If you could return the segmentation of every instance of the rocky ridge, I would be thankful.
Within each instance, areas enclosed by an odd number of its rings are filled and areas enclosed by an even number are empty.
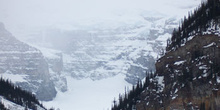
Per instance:
[[[174,29],[171,39],[167,39],[167,46],[165,54],[161,58],[157,60],[156,64],[156,71],[154,74],[146,72],[150,74],[145,78],[144,84],[140,83],[135,87],[127,94],[123,97],[119,97],[119,103],[114,103],[112,110],[128,109],[147,110],[184,110],[182,109],[191,110],[216,110],[220,109],[220,85],[219,87],[220,79],[220,21],[219,17],[220,15],[220,0],[209,0],[202,3],[200,7],[194,11],[192,15],[189,14],[188,18],[184,17],[181,25],[176,29]]]
[[[54,85],[54,83],[50,80],[50,76],[48,66],[48,64],[41,52],[37,49],[26,44],[16,39],[12,34],[7,31],[2,23],[0,25],[0,55],[0,73],[3,78],[7,78],[11,80],[17,84],[15,85],[17,85],[26,90],[35,93],[38,99],[43,100],[52,100],[56,95],[56,91]]]
[[[147,76],[143,84],[139,81],[137,85],[133,87],[131,91],[123,95],[119,95],[119,100],[118,102],[114,100],[112,110],[175,110],[213,110],[218,110],[220,107],[220,97],[219,99],[220,91],[220,85],[219,87],[220,79],[220,71],[219,67],[220,61],[220,39],[219,35],[206,35],[194,36],[190,41],[186,42],[183,46],[179,47],[175,50],[167,51],[164,56],[157,60],[156,65],[156,71],[153,75],[152,72],[147,72]]]
[[[216,110],[220,109],[219,97],[220,93],[220,66],[220,33],[219,31],[220,27],[219,23],[220,9],[220,0],[209,0],[204,2],[203,2],[199,8],[195,10],[193,14],[188,16],[188,18],[185,17],[181,25],[178,29],[174,29],[171,39],[168,39],[167,45],[166,52],[163,57],[157,60],[156,65],[156,72],[154,77],[150,79],[148,87],[144,89],[136,106],[138,110],[150,110],[157,109],[180,110],[184,109],[191,110],[195,109],[206,110]]]
[[[156,93],[155,100],[151,99],[151,101],[145,99],[150,94],[147,90],[142,93],[141,103],[137,104],[138,110],[145,110],[143,107],[148,108],[147,110],[156,109],[154,108],[161,109],[166,109],[170,110],[177,109],[197,109],[201,108],[201,104],[204,103],[206,108],[207,109],[211,108],[213,110],[219,109],[220,105],[219,101],[220,89],[219,83],[220,83],[219,65],[220,63],[220,37],[215,35],[206,35],[202,36],[197,36],[188,42],[183,47],[179,48],[175,51],[168,52],[161,58],[157,61],[156,65],[157,71],[157,78],[162,77],[162,84],[165,86],[162,86],[159,84],[162,91]],[[145,105],[147,100],[148,104],[149,105]]]

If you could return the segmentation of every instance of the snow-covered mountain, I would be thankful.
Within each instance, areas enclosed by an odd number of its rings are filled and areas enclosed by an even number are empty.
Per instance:
[[[74,101],[82,104],[83,100],[78,100],[77,95],[66,95],[76,93],[76,91],[81,89],[85,85],[77,86],[76,81],[82,82],[85,81],[85,84],[95,84],[91,87],[100,87],[99,84],[106,80],[119,81],[113,79],[120,79],[129,83],[117,83],[122,88],[134,84],[140,79],[145,78],[145,71],[155,71],[154,62],[163,52],[163,50],[166,45],[166,39],[170,37],[174,27],[177,27],[182,17],[187,14],[187,12],[197,6],[201,0],[154,0],[137,0],[139,1],[123,0],[119,1],[113,0],[104,2],[99,0],[89,1],[83,3],[69,0],[62,2],[58,0],[50,1],[46,1],[42,4],[40,1],[33,1],[23,0],[18,3],[14,0],[14,4],[7,2],[2,3],[0,9],[0,20],[6,24],[7,29],[11,31],[16,37],[41,51],[48,65],[48,72],[51,76],[50,79],[55,85],[58,94],[54,101],[59,103],[63,96],[69,98],[74,97],[66,101],[69,102]],[[117,93],[110,92],[112,96],[118,97],[117,96],[119,92],[125,91],[118,88]],[[99,108],[106,108],[106,105],[110,105],[112,99],[108,98],[106,102],[107,104]],[[114,90],[115,86],[111,86],[111,89],[102,88],[108,90]],[[87,97],[90,102],[96,99]],[[80,92],[82,97],[87,92]],[[97,97],[104,97],[102,96],[97,94]],[[90,83],[91,79],[95,83]],[[55,107],[60,107],[57,103]],[[61,108],[66,106],[61,104]]]
[[[155,60],[163,53],[162,50],[166,45],[166,40],[170,35],[174,27],[176,27],[178,23],[178,19],[171,17],[143,17],[142,22],[128,25],[121,25],[116,28],[104,29],[74,30],[64,30],[54,29],[46,32],[47,35],[44,36],[44,42],[50,42],[50,48],[62,50],[63,64],[63,73],[66,73],[74,79],[69,78],[67,79],[68,91],[65,93],[58,93],[58,96],[51,102],[45,104],[51,107],[53,104],[61,106],[55,106],[62,109],[69,109],[72,107],[77,109],[81,109],[88,110],[88,106],[92,109],[105,109],[110,108],[111,102],[113,100],[106,96],[117,97],[119,93],[123,93],[124,91],[123,87],[127,86],[131,89],[131,85],[136,83],[137,80],[145,77],[145,71],[154,71]],[[97,98],[86,96],[80,96],[87,93],[89,91]],[[84,107],[80,107],[80,103],[84,103],[84,99],[91,103],[86,103]],[[125,81],[131,84],[123,83],[119,82],[119,80]],[[71,102],[76,102],[69,108],[68,106]],[[58,38],[53,41],[48,39],[52,38]],[[102,84],[111,84],[106,87]],[[98,91],[99,88],[102,89],[100,94]],[[95,91],[91,88],[98,88]],[[80,94],[76,91],[80,91],[81,95],[77,95]],[[67,100],[67,101],[62,103],[63,100]],[[86,86],[90,84],[90,88]],[[91,80],[95,81],[92,84]],[[99,101],[103,102],[101,105]],[[38,45],[44,45],[43,43]],[[101,94],[102,92],[107,94]],[[98,103],[100,106],[96,106]]]
[[[141,21],[138,21],[132,24],[120,24],[113,28],[107,28],[101,29],[93,28],[85,30],[69,30],[53,29],[43,32],[46,33],[43,37],[44,42],[51,43],[50,47],[54,49],[62,50],[63,56],[63,68],[66,73],[70,73],[72,77],[79,79],[87,78],[91,78],[93,80],[97,80],[105,78],[112,77],[118,74],[126,74],[126,80],[130,83],[135,84],[137,80],[145,77],[145,71],[154,71],[154,66],[155,60],[166,43],[166,39],[170,36],[170,34],[173,29],[177,24],[177,20],[173,18],[159,17],[142,17]]]
[[[81,2],[66,2],[54,1],[53,5],[48,8],[46,4],[50,3],[49,1],[42,5],[39,1],[31,2],[23,0],[21,5],[19,2],[16,6],[5,1],[6,5],[2,5],[2,17],[0,20],[4,21],[8,26],[8,29],[12,31],[18,38],[25,42],[36,45],[39,47],[48,48],[61,51],[62,52],[54,53],[49,53],[62,58],[63,62],[61,60],[60,65],[64,65],[56,71],[59,73],[68,73],[75,78],[79,79],[86,78],[90,78],[93,80],[97,80],[114,76],[118,74],[125,74],[126,76],[125,80],[134,85],[138,79],[144,78],[146,71],[154,71],[155,67],[154,68],[155,59],[159,56],[159,54],[166,45],[166,40],[170,35],[174,27],[178,26],[179,19],[200,2],[200,0],[188,0],[183,2],[180,0],[176,1],[172,0],[163,1],[163,0],[154,1],[148,0],[135,2],[138,6],[134,5],[133,1],[118,1],[104,2],[97,0],[93,2],[86,3],[80,7],[74,4],[81,4]],[[17,13],[21,14],[16,20],[19,22],[15,22],[13,16]],[[31,17],[27,15],[34,15],[31,19],[37,21],[35,22],[26,20]],[[31,6],[22,5],[23,2],[27,3]],[[93,7],[97,3],[101,5],[97,5],[97,9]],[[55,63],[51,60],[48,60],[49,63]],[[109,5],[115,5],[115,7],[109,7]],[[46,54],[51,51],[45,50]],[[79,8],[83,10],[75,11]],[[127,6],[123,4],[127,2]],[[83,12],[87,11],[87,15]],[[70,9],[67,12],[66,8]],[[46,59],[51,59],[50,56]],[[26,12],[26,14],[19,12]],[[53,16],[52,19],[49,15]],[[63,18],[59,17],[62,15]]]
[[[0,73],[1,77],[8,79],[15,83],[25,90],[30,91],[36,94],[38,98],[38,99],[45,100],[52,100],[56,95],[56,91],[53,83],[50,79],[50,75],[48,69],[48,64],[44,58],[44,57],[41,52],[37,49],[26,44],[16,39],[12,34],[7,31],[2,23],[0,23]]]

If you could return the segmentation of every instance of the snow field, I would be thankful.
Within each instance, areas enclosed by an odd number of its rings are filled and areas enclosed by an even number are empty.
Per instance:
[[[124,80],[125,76],[120,74],[118,75],[110,78],[99,80],[94,81],[90,79],[89,78],[80,80],[74,79],[69,76],[67,79],[68,87],[68,91],[63,93],[62,92],[58,92],[57,96],[53,101],[47,102],[43,102],[44,105],[49,108],[51,107],[60,108],[60,110],[109,110],[111,109],[112,101],[114,100],[114,96],[117,101],[119,94],[120,93],[124,94],[125,90],[125,86],[131,88],[132,85],[128,83]]]

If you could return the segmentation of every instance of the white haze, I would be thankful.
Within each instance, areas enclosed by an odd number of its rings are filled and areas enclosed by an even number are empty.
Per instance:
[[[132,25],[145,23],[147,25],[143,17],[165,17],[170,18],[174,17],[178,20],[188,13],[189,10],[191,10],[199,4],[202,0],[0,0],[0,22],[4,23],[6,28],[16,37],[17,37],[21,40],[26,41],[27,37],[34,36],[30,34],[40,33],[48,29],[55,28],[62,30],[87,30],[96,28],[101,29],[108,29],[120,26],[121,25]],[[119,75],[113,78],[107,78],[103,80],[93,82],[89,79],[85,79],[80,81],[75,80],[68,77],[68,91],[62,94],[59,90],[57,97],[53,101],[45,103],[48,107],[54,106],[57,108],[61,108],[61,110],[89,110],[88,106],[92,110],[98,110],[110,108],[112,100],[117,97],[119,92],[123,92],[125,86],[132,86],[124,81],[124,77]],[[98,88],[104,87],[100,91],[96,92],[94,88]],[[89,83],[91,86],[87,87]],[[89,96],[94,95],[93,98]],[[107,85],[107,83],[112,85]],[[88,102],[92,101],[92,103]],[[94,96],[96,99],[95,101]]]
[[[93,27],[93,25],[97,24],[106,26],[118,24],[123,23],[121,22],[128,23],[132,23],[142,20],[141,15],[146,16],[156,16],[160,15],[167,16],[182,16],[187,14],[188,10],[192,8],[201,1],[199,0],[0,0],[0,22],[3,22],[8,30],[18,37],[25,37],[29,31],[34,31],[41,30],[47,28],[55,27],[73,29],[89,27]]]

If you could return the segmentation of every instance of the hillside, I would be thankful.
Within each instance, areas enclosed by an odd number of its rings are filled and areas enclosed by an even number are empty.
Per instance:
[[[29,91],[36,93],[38,99],[43,100],[52,100],[56,95],[56,91],[53,83],[50,78],[51,77],[49,73],[48,63],[41,52],[41,51],[31,46],[16,39],[11,33],[7,31],[3,23],[0,23],[0,75],[4,78],[9,79],[17,85],[26,90]]]
[[[152,75],[147,75],[146,79],[144,84],[139,84],[123,97],[119,98],[119,103],[114,103],[112,110],[128,109],[147,110],[184,110],[182,109],[191,110],[197,109],[204,110],[220,110],[220,85],[219,87],[220,79],[220,31],[219,19],[220,13],[220,0],[209,0],[206,2],[202,3],[200,7],[196,9],[194,13],[189,15],[187,19],[186,16],[178,29],[174,29],[173,34],[171,39],[168,39],[166,51],[162,57],[157,60],[156,64],[156,72]]]
[[[12,83],[7,80],[5,80],[1,78],[0,81],[0,110],[27,110],[31,109],[32,110],[46,110],[40,103],[36,98],[35,95],[34,95],[29,92],[25,91],[18,87],[13,85]]]
[[[220,41],[219,36],[211,35],[204,36],[198,36],[194,37],[191,41],[187,42],[186,45],[178,49],[178,50],[167,53],[161,58],[157,61],[156,66],[157,70],[156,73],[156,77],[154,78],[155,82],[149,85],[156,85],[163,91],[157,91],[157,88],[151,88],[145,89],[141,95],[141,101],[137,105],[138,110],[145,110],[143,107],[154,109],[163,109],[161,108],[170,109],[188,109],[192,108],[197,109],[201,109],[201,104],[205,103],[206,110],[211,108],[211,110],[215,110],[219,109],[220,105],[219,101],[220,89],[219,82],[220,84],[220,76],[219,78],[220,72],[219,68],[220,60]],[[162,78],[162,87],[158,82],[157,78]],[[150,97],[153,93],[155,97]],[[143,106],[147,104],[145,103],[149,104],[147,106]],[[156,92],[150,92],[148,91],[155,91]]]

